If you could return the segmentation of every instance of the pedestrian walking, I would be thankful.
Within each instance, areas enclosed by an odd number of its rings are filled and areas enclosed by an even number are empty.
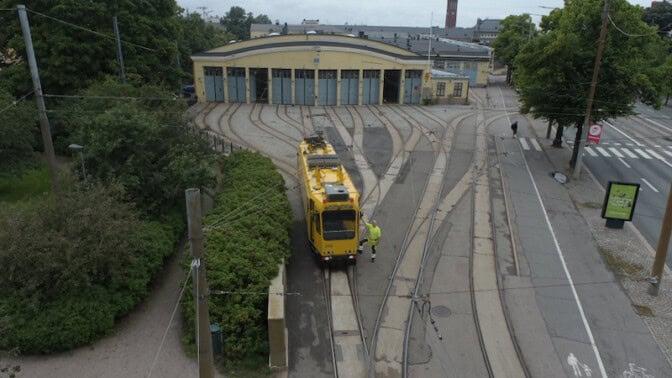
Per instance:
[[[515,121],[511,124],[511,128],[514,139],[515,138],[517,134],[518,124],[518,123],[519,122]]]
[[[363,250],[363,245],[366,243],[371,246],[371,262],[375,262],[376,254],[376,247],[379,241],[382,234],[376,220],[372,220],[371,223],[365,222],[363,219],[363,213],[360,217],[360,221],[364,223],[368,231],[368,237],[359,241],[358,254],[361,254]]]

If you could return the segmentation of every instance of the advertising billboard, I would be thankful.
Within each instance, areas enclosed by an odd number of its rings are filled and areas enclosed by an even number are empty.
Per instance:
[[[640,184],[634,183],[627,183],[610,181],[606,193],[602,209],[602,218],[623,220],[626,221],[631,221],[634,214],[634,211],[639,192]]]

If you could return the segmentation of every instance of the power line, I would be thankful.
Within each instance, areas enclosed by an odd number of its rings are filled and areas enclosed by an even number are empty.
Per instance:
[[[116,37],[109,35],[86,28],[63,20],[41,13],[34,11],[30,9],[25,8],[30,12],[44,17],[66,25],[80,30],[86,31],[99,36],[106,38],[111,39],[116,41]],[[148,51],[157,52],[157,50],[153,49],[137,44],[122,40],[120,41],[126,44],[140,48]]]
[[[624,31],[617,26],[613,20],[610,15],[607,15],[609,20],[616,30],[617,30],[624,35],[628,36],[629,37],[640,37],[657,35],[657,33],[639,34],[630,34]]]
[[[19,102],[23,101],[23,100],[34,92],[34,90],[32,90],[20,98],[14,101],[9,105],[2,109],[0,109],[0,113],[2,113],[6,111],[12,107],[16,106]]]
[[[91,99],[101,99],[124,100],[150,100],[173,101],[182,100],[187,101],[188,99],[175,96],[173,97],[163,97],[125,96],[100,96],[78,95],[70,95],[48,94],[44,94],[43,97],[64,98],[68,98]]]

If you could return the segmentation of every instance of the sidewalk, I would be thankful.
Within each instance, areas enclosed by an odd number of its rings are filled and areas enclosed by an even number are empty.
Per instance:
[[[605,190],[597,181],[586,167],[582,167],[580,178],[576,180],[572,179],[572,172],[567,165],[571,155],[571,146],[565,145],[562,149],[551,148],[550,139],[545,151],[556,170],[567,175],[569,181],[564,185],[578,210],[589,226],[595,240],[608,264],[619,278],[620,283],[631,301],[634,309],[649,329],[672,367],[672,274],[666,266],[658,296],[654,297],[647,292],[652,285],[646,280],[650,275],[655,255],[655,251],[645,240],[631,222],[626,222],[624,229],[610,229],[605,226],[606,219],[601,218],[601,209],[605,194]],[[528,118],[538,138],[544,140],[548,123]]]

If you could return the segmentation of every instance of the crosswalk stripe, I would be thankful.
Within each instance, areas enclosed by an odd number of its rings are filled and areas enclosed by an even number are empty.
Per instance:
[[[664,151],[667,155],[672,156],[672,152],[668,151]]]
[[[640,149],[635,149],[635,151],[643,157],[647,159],[651,159],[651,156],[650,156],[646,153]]]
[[[615,147],[609,147],[608,149],[616,156],[619,158],[623,158],[625,156],[619,152]]]
[[[611,156],[604,148],[600,147],[596,147],[596,148],[602,155],[606,157],[610,157]]]
[[[584,148],[591,156],[595,157],[599,155],[590,147],[586,147]]]
[[[655,158],[660,160],[664,160],[664,158],[660,155],[654,151],[652,150],[647,150],[648,153]]]
[[[629,149],[623,148],[621,148],[622,151],[631,158],[639,159],[637,158],[639,158],[636,154],[632,153]]]
[[[542,149],[540,145],[539,144],[536,139],[530,139],[531,144],[533,145],[534,149],[538,151],[542,151]]]
[[[529,146],[526,141],[525,138],[519,138],[520,143],[522,147],[524,150],[528,150],[530,149]]]

